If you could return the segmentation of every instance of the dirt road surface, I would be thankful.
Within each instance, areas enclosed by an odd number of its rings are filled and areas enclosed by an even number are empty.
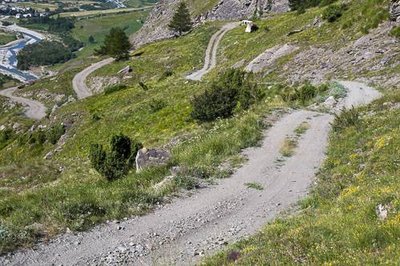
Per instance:
[[[4,96],[17,103],[21,104],[26,108],[25,115],[30,118],[37,120],[39,120],[46,116],[46,107],[41,103],[37,101],[21,97],[15,96],[13,94],[17,89],[17,87],[12,87],[14,88],[9,88],[4,90],[0,90],[0,95]]]
[[[86,84],[87,78],[90,74],[106,65],[107,65],[113,62],[114,60],[113,58],[109,58],[93,64],[87,68],[75,75],[72,82],[73,88],[77,95],[78,99],[83,99],[92,96],[92,92],[91,91]]]
[[[217,64],[217,53],[219,44],[225,34],[239,25],[240,24],[235,22],[233,23],[229,23],[225,25],[217,32],[212,36],[208,45],[206,52],[205,58],[204,65],[202,69],[191,74],[186,77],[187,79],[191,80],[200,81],[204,75],[205,75],[213,69]]]

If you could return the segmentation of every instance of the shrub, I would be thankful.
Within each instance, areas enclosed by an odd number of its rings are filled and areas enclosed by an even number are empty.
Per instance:
[[[310,82],[306,82],[305,84],[300,87],[296,88],[286,88],[282,90],[281,95],[282,99],[286,102],[298,102],[304,105],[317,96],[317,95],[320,90],[322,91],[326,89],[325,85],[320,87],[320,88],[313,86]]]
[[[194,119],[204,122],[212,121],[218,118],[227,118],[232,116],[235,110],[246,110],[253,104],[264,97],[264,95],[258,87],[252,83],[252,75],[243,71],[235,69],[231,69],[226,72],[217,80],[212,83],[210,88],[205,91],[204,93],[197,96],[192,100],[192,107],[193,109],[191,115]]]
[[[109,180],[114,180],[125,176],[134,165],[136,155],[138,150],[142,148],[142,144],[138,142],[132,140],[128,137],[124,135],[120,134],[121,135],[114,135],[110,142],[111,150],[107,153],[104,149],[102,145],[98,144],[92,144],[90,148],[89,157],[92,167],[101,174]]]
[[[12,138],[13,134],[13,133],[12,129],[8,128],[2,131],[0,131],[0,143],[4,143],[8,141]]]
[[[191,114],[192,118],[196,119],[203,122],[212,121],[218,118],[227,118],[233,115],[233,112],[237,104],[237,92],[229,87],[220,88],[214,85],[211,89],[207,90],[202,94],[194,98],[193,103],[192,101],[193,110]]]
[[[65,130],[65,128],[63,124],[57,124],[59,125],[52,126],[48,132],[47,133],[47,139],[51,144],[55,145],[58,141],[63,134],[64,136]]]
[[[91,162],[92,167],[97,171],[100,173],[104,173],[103,168],[105,164],[106,158],[106,153],[104,150],[102,145],[98,144],[92,144],[90,147],[89,158]]]
[[[342,5],[329,5],[324,11],[322,15],[323,19],[324,19],[331,23],[336,21],[341,17],[344,10],[344,6]]]
[[[336,114],[335,113],[335,118],[333,123],[332,126],[334,131],[337,132],[352,126],[356,126],[360,123],[359,112],[353,107],[350,109],[343,109],[340,115]]]

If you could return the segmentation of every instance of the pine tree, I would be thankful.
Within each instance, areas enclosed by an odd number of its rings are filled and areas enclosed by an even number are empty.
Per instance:
[[[169,25],[169,28],[177,32],[178,32],[179,35],[192,29],[192,24],[189,10],[185,2],[181,2],[179,5],[177,10],[173,17],[173,18]]]
[[[91,34],[88,39],[88,42],[91,43],[95,43],[95,40],[93,36]]]
[[[128,38],[124,31],[120,28],[112,28],[109,33],[105,38],[104,43],[97,52],[104,55],[109,55],[113,57],[117,60],[125,59],[129,57],[129,50],[131,46]]]

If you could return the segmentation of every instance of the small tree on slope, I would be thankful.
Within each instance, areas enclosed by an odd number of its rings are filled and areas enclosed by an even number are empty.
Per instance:
[[[105,38],[104,43],[97,52],[100,54],[104,55],[108,55],[113,57],[117,60],[126,59],[129,57],[129,53],[130,45],[129,39],[125,33],[122,29],[117,27],[118,28],[112,28],[109,33]]]
[[[192,29],[192,24],[189,10],[185,2],[181,2],[179,5],[177,10],[173,17],[173,18],[169,25],[168,25],[170,29],[175,30],[173,31],[178,32],[179,36],[183,33],[188,31]]]

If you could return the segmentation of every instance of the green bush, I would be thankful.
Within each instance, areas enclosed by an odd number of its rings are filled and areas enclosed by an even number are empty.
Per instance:
[[[340,115],[336,114],[335,115],[335,119],[332,125],[334,132],[338,132],[347,128],[358,125],[360,121],[359,112],[353,107],[350,109],[343,109]]]
[[[57,124],[59,125],[52,126],[48,132],[46,137],[49,142],[54,145],[57,143],[61,136],[65,134],[65,128],[63,124]]]
[[[4,143],[10,140],[12,137],[14,133],[13,133],[12,129],[8,128],[2,131],[0,131],[0,143]]]
[[[134,165],[136,155],[138,150],[142,148],[142,144],[138,142],[132,140],[128,137],[124,135],[120,134],[121,135],[114,135],[110,142],[111,149],[108,153],[104,150],[103,146],[99,144],[92,144],[90,148],[89,157],[92,167],[101,174],[109,180],[113,180],[124,177]]]
[[[324,19],[331,23],[337,21],[342,15],[345,8],[344,5],[330,5],[324,10],[322,15],[323,19]]]
[[[321,85],[321,87],[317,87],[313,86],[310,82],[306,82],[305,84],[297,88],[291,88],[289,87],[282,90],[281,95],[282,99],[286,102],[298,102],[303,105],[307,104],[308,102],[317,96],[320,91],[322,91],[326,90],[326,86],[325,85]]]
[[[236,110],[246,110],[254,103],[264,97],[264,95],[252,81],[252,75],[243,71],[235,69],[231,69],[226,72],[217,80],[212,83],[210,88],[203,93],[195,97],[192,101],[192,107],[193,109],[191,114],[192,118],[202,122],[208,122],[216,120],[218,118],[227,118],[232,116]]]

